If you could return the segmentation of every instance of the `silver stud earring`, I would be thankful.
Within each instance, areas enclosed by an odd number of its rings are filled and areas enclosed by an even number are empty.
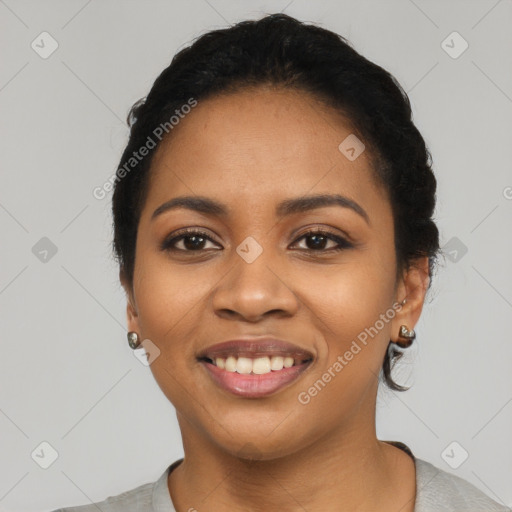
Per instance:
[[[127,336],[129,345],[132,349],[136,349],[140,346],[140,342],[138,334],[135,332],[131,331],[127,333]]]

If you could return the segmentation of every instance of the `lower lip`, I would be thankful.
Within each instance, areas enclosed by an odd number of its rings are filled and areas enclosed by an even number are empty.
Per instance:
[[[240,374],[237,372],[229,372],[220,368],[213,364],[202,360],[201,364],[205,367],[215,383],[225,390],[236,395],[248,398],[258,398],[270,395],[280,390],[296,380],[312,362],[307,362],[277,371],[272,371],[266,374],[259,375],[251,374]]]

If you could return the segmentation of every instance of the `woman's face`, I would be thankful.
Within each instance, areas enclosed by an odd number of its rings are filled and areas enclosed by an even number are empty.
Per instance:
[[[393,302],[402,300],[406,291],[395,287],[395,264],[393,217],[385,190],[372,179],[368,152],[338,147],[353,132],[342,118],[304,93],[259,89],[203,100],[173,128],[170,138],[162,143],[153,159],[150,185],[138,228],[133,289],[128,308],[129,329],[150,340],[161,351],[150,366],[158,385],[176,408],[182,430],[230,454],[240,453],[268,459],[293,453],[317,440],[344,431],[373,432],[377,378],[389,340],[402,322],[394,316]],[[223,341],[264,335],[288,341],[312,357],[297,373],[285,368],[280,388],[275,388],[278,370],[262,375],[227,375],[228,389],[218,384],[214,376],[226,371],[197,358],[208,348]],[[168,201],[183,196],[202,197],[221,204],[226,213],[199,211],[182,206],[164,211],[152,218],[154,211]],[[312,202],[286,212],[285,203],[319,195],[344,197],[356,204],[355,209],[332,202],[319,207]],[[178,239],[163,249],[164,242],[177,236],[184,227],[202,233]],[[265,353],[244,354],[238,346],[229,349],[251,359],[262,358],[265,372]],[[268,353],[276,365],[287,354]],[[246,391],[249,378],[263,383]],[[321,230],[333,238],[304,234]]]

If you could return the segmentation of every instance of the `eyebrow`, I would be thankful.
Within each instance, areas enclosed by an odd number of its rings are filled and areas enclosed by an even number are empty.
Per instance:
[[[352,210],[360,216],[370,225],[369,217],[366,211],[357,203],[351,199],[338,194],[318,194],[288,199],[279,203],[276,208],[276,216],[280,218],[299,213],[304,213],[319,208],[331,206],[338,206]],[[203,214],[221,217],[225,217],[229,215],[231,211],[227,206],[213,199],[202,196],[181,196],[172,199],[159,206],[153,213],[151,219],[152,220],[165,212],[176,209],[183,208],[198,212]]]

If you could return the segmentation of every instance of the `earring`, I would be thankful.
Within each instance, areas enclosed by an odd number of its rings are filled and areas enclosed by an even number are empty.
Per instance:
[[[404,305],[407,301],[407,299],[404,299],[401,303],[401,305]]]
[[[413,329],[409,330],[406,325],[400,325],[399,335],[400,341],[393,342],[401,348],[408,348],[412,343],[416,336],[416,335]]]
[[[140,346],[140,342],[138,334],[132,331],[127,333],[127,336],[129,345],[132,349],[136,349]]]

